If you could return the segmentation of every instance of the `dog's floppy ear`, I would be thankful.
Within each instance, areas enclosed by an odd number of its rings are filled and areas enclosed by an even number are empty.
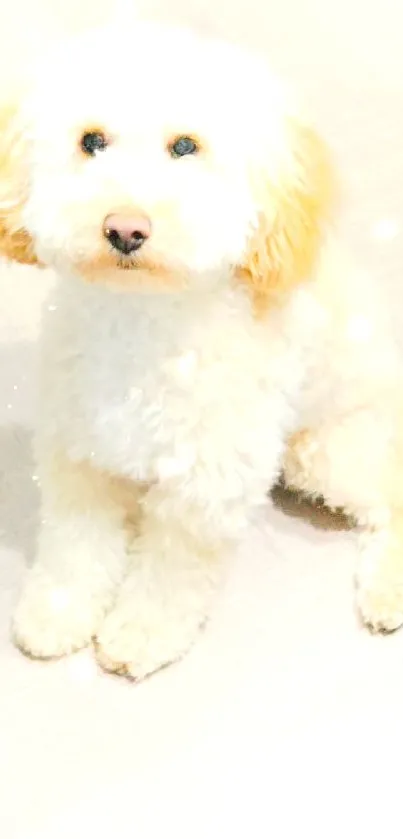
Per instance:
[[[277,183],[260,170],[257,180],[259,216],[257,228],[251,238],[246,259],[240,273],[241,279],[249,286],[257,312],[263,312],[270,303],[281,300],[285,294],[299,283],[309,278],[320,250],[323,228],[330,214],[335,194],[333,171],[328,150],[323,142],[312,128],[291,118],[286,125],[288,159]]]
[[[11,260],[26,264],[37,264],[32,239],[24,228],[22,221],[22,211],[27,198],[27,192],[28,188],[26,168],[26,140],[16,108],[12,105],[0,106],[0,254]]]

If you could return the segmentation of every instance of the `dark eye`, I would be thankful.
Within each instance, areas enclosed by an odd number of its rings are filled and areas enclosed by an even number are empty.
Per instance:
[[[87,132],[83,134],[80,142],[82,150],[84,151],[84,153],[90,156],[94,156],[96,152],[105,150],[108,145],[108,141],[105,134],[99,131],[93,131],[91,132]]]
[[[195,154],[199,151],[199,147],[196,141],[190,137],[186,136],[180,136],[170,143],[168,148],[169,152],[173,158],[177,158],[189,155]]]

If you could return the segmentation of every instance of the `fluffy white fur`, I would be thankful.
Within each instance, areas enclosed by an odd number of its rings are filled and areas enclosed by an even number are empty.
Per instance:
[[[283,470],[287,483],[353,514],[363,532],[362,561],[357,575],[359,608],[365,622],[376,630],[393,630],[403,623],[403,552],[401,394],[397,358],[382,300],[368,279],[354,272],[326,229],[331,201],[331,174],[322,145],[261,61],[226,45],[201,40],[190,33],[140,22],[125,36],[110,29],[79,38],[47,60],[22,97],[5,113],[0,153],[0,247],[10,258],[50,265],[59,273],[54,302],[44,321],[42,415],[36,442],[42,497],[42,521],[35,564],[28,574],[13,624],[14,639],[25,652],[41,658],[61,656],[94,641],[97,657],[104,668],[139,679],[184,655],[210,613],[226,561],[256,505],[267,503],[267,492]],[[101,235],[105,216],[118,211],[147,214],[153,233],[133,264],[120,265]],[[91,159],[80,151],[80,135],[95,128],[106,131],[111,145]],[[172,160],[166,146],[180,134],[198,137],[200,154]]]

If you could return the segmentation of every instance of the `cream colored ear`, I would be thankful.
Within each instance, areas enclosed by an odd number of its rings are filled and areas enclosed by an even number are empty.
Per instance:
[[[330,214],[335,194],[334,176],[328,151],[324,143],[312,129],[290,120],[287,126],[288,140],[291,152],[289,164],[278,185],[263,183],[263,199],[258,228],[252,237],[246,260],[239,277],[249,286],[257,312],[264,311],[270,303],[278,301],[296,285],[309,278],[320,249],[324,225]],[[267,201],[267,213],[264,207]]]
[[[0,254],[11,260],[26,264],[38,264],[35,254],[32,239],[24,228],[22,222],[22,212],[27,196],[27,179],[24,171],[26,163],[25,156],[25,144],[22,133],[17,124],[15,108],[9,106],[0,108]]]

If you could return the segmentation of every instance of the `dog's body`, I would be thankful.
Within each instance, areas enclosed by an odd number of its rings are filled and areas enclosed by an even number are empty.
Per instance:
[[[341,428],[354,414],[361,425],[362,445],[367,453],[357,475],[349,473],[353,451],[338,454],[340,470],[349,476],[339,498],[330,474],[327,483],[301,487],[326,498],[333,507],[346,506],[360,516],[379,506],[377,481],[369,480],[373,470],[369,439],[382,431],[382,416],[388,417],[386,443],[389,438],[392,396],[395,400],[399,373],[397,351],[386,330],[387,316],[364,276],[359,278],[333,245],[324,254],[317,276],[295,291],[287,304],[272,309],[263,319],[256,318],[244,287],[227,287],[197,293],[133,294],[96,285],[85,285],[71,277],[61,278],[45,320],[46,373],[51,383],[42,402],[57,429],[58,443],[73,461],[92,461],[99,469],[147,484],[177,475],[186,483],[190,477],[189,468],[198,456],[198,440],[209,453],[230,496],[241,474],[251,472],[258,492],[268,489],[284,465],[283,456],[291,434],[295,446],[303,430],[315,434]],[[363,483],[362,498],[347,500],[348,486],[361,476],[369,460],[371,464]],[[291,475],[292,453],[285,460],[289,482],[300,485],[308,476]],[[371,408],[368,431],[363,415]],[[385,449],[379,453],[384,466],[387,462]],[[210,484],[208,494],[215,498],[214,484]],[[41,436],[46,434],[47,424],[45,416]],[[331,470],[335,479],[336,462]]]
[[[20,647],[37,657],[56,657],[96,640],[99,660],[106,668],[140,678],[184,654],[207,616],[223,572],[224,560],[256,505],[262,504],[282,470],[288,483],[351,513],[366,534],[358,577],[358,602],[365,621],[376,629],[391,630],[403,623],[403,491],[400,471],[403,461],[399,360],[379,293],[350,267],[325,230],[329,193],[326,163],[319,143],[289,110],[269,75],[255,76],[260,65],[225,48],[200,44],[187,35],[147,27],[139,32],[143,51],[160,49],[166,58],[179,50],[178,67],[200,61],[186,95],[175,96],[150,79],[153,100],[143,120],[119,112],[84,97],[49,119],[43,83],[30,106],[31,144],[22,166],[31,166],[22,185],[4,152],[7,188],[2,206],[3,251],[13,258],[53,265],[60,274],[45,325],[43,414],[36,443],[43,496],[43,516],[37,560],[29,575],[13,626]],[[142,246],[133,262],[104,248],[99,231],[104,216],[125,209],[124,220],[134,204]],[[74,157],[69,145],[72,118],[76,130],[107,128],[112,133],[93,162]],[[204,155],[201,161],[168,160],[158,148],[159,136],[180,151],[191,148],[186,132],[196,132]],[[232,110],[241,87],[250,97],[243,121]],[[211,87],[204,91],[203,62],[211,61]],[[219,105],[230,81],[228,113],[221,115]],[[53,125],[61,140],[56,152],[48,138]],[[256,110],[265,91],[267,116]],[[19,143],[14,122],[9,134],[18,151]],[[219,66],[227,60],[222,83]],[[109,221],[103,233],[111,241]],[[135,534],[128,553],[128,533]]]

